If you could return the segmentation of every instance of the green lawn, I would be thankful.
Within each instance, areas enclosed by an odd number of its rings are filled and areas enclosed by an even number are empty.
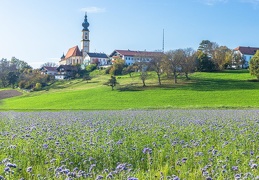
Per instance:
[[[162,79],[162,87],[157,87],[157,82],[156,78],[150,78],[146,81],[148,87],[142,88],[140,80],[136,73],[133,77],[126,76],[117,77],[119,84],[117,88],[124,89],[111,91],[111,88],[102,84],[109,78],[109,76],[101,75],[94,77],[89,83],[79,80],[60,82],[54,85],[47,91],[43,91],[30,93],[26,93],[22,96],[2,100],[1,105],[1,109],[6,110],[14,109],[15,110],[32,110],[51,109],[55,110],[68,109],[83,109],[87,110],[100,109],[122,109],[173,108],[259,108],[259,82],[252,81],[254,78],[246,71],[233,71],[227,71],[215,73],[196,73],[191,75],[191,80],[187,81],[181,76],[178,84],[174,85],[172,80]],[[155,73],[150,75],[155,77]]]

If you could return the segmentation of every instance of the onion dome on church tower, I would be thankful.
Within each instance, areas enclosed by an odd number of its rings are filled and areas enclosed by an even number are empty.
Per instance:
[[[84,31],[89,31],[89,29],[88,28],[90,24],[88,23],[87,18],[87,13],[85,13],[85,18],[83,24],[82,22],[83,30]]]

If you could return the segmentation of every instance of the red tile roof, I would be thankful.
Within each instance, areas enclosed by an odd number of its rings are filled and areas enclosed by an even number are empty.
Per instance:
[[[160,54],[162,54],[162,52],[156,52],[144,51],[140,51],[124,50],[115,50],[115,52],[117,52],[122,55],[127,56],[154,56]]]
[[[67,53],[65,57],[65,59],[75,56],[82,56],[82,54],[78,47],[79,46],[75,46],[71,48],[70,48]]]
[[[243,54],[250,55],[254,55],[255,54],[258,49],[259,51],[259,48],[253,47],[246,47],[240,46],[238,47],[233,50],[238,51],[239,51]]]

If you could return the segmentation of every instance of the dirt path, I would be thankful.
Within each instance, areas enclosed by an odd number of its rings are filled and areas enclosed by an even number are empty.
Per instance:
[[[12,97],[17,96],[23,95],[22,94],[22,93],[16,90],[4,90],[0,91],[0,100],[3,99]]]

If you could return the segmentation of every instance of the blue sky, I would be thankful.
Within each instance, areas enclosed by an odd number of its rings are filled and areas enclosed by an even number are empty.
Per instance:
[[[185,48],[192,47],[196,50],[202,40],[209,40],[228,47],[233,48],[240,46],[244,46],[259,47],[259,39],[258,35],[259,29],[258,16],[259,18],[259,0],[146,0],[36,0],[0,0],[0,58],[5,58],[10,59],[14,56],[19,59],[26,61],[32,66],[36,68],[45,62],[54,62],[58,63],[59,58],[71,47],[77,45],[80,47],[82,24],[84,17],[85,11],[87,11],[90,34],[90,52],[102,52],[109,54],[116,49],[145,50],[150,51],[162,49],[162,40],[163,28],[165,32],[165,51],[181,48]]]

